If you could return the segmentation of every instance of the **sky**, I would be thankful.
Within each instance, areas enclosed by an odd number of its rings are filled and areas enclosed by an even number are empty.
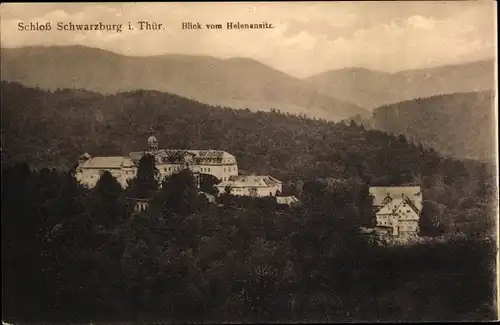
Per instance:
[[[198,3],[1,3],[1,47],[17,47],[39,45],[82,45],[109,50],[120,54],[137,56],[167,54],[207,55],[220,58],[241,57],[251,58],[296,77],[304,77],[330,70],[352,67],[362,67],[375,70],[390,72],[494,58],[496,54],[496,6],[494,1],[482,0],[476,1],[391,1],[350,2]],[[274,29],[248,30],[181,30],[182,22],[219,23],[224,25],[228,22],[253,23],[267,22],[275,25]],[[57,22],[80,24],[85,23],[124,24],[123,32],[102,32],[56,31]],[[26,24],[51,22],[52,31],[18,31],[19,22]],[[138,21],[163,23],[164,28],[157,31],[138,31]],[[129,22],[136,27],[133,31],[126,30]]]

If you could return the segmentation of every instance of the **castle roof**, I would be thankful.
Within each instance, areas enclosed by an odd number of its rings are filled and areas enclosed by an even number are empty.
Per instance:
[[[223,159],[234,158],[234,156],[225,151],[219,150],[212,150],[208,149],[210,150],[189,150],[189,152],[193,153],[199,158],[219,158]]]
[[[89,159],[80,165],[80,167],[84,168],[107,169],[118,169],[124,167],[130,167],[135,166],[133,162],[130,158],[126,157],[116,156],[109,156],[107,157],[93,157]]]
[[[203,159],[203,158],[212,159],[221,159],[234,158],[234,156],[224,151],[220,150],[194,150],[174,149],[164,149],[159,151],[159,155],[163,154],[169,156],[174,156],[180,154],[193,154],[194,158],[198,158]]]
[[[217,187],[224,187],[228,186],[233,187],[270,187],[279,185],[282,182],[270,176],[239,176],[230,176],[228,180],[224,182],[218,184]]]
[[[202,162],[210,160],[215,160],[220,161],[223,159],[234,159],[235,157],[227,152],[220,150],[199,150],[177,149],[160,149],[154,155],[162,160],[171,163],[183,163],[186,156],[192,156],[193,160],[197,162]],[[129,154],[130,158],[136,161],[140,159],[146,152],[130,152]]]

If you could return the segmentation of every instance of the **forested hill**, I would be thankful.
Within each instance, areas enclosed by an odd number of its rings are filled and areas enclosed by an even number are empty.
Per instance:
[[[221,59],[208,56],[168,55],[141,57],[126,56],[95,48],[80,46],[55,46],[53,47],[27,47],[11,49],[2,49],[2,58],[1,62],[2,80],[22,83],[28,86],[38,86],[43,89],[55,90],[59,88],[81,88],[102,93],[113,93],[141,89],[164,91],[210,104],[267,111],[275,107],[294,114],[304,114],[332,120],[337,120],[358,114],[364,115],[369,112],[354,104],[340,101],[306,86],[302,81],[254,60],[245,58]]]
[[[494,94],[490,91],[483,92],[457,93],[407,101],[380,107],[375,110],[371,125],[376,129],[397,134],[402,134],[406,137],[429,146],[446,155],[462,158],[478,159],[488,161],[495,161],[495,130],[497,126],[494,116]]]
[[[131,151],[144,149],[150,126],[155,127],[161,148],[221,149],[236,155],[240,169],[258,173],[270,174],[284,180],[313,179],[319,177],[350,178],[359,176],[381,183],[398,183],[418,180],[421,174],[431,174],[436,168],[439,157],[432,151],[426,151],[409,143],[402,137],[396,137],[377,131],[370,131],[358,126],[315,120],[273,112],[266,113],[209,106],[171,94],[151,91],[137,91],[112,95],[103,95],[86,91],[68,90],[49,92],[26,87],[19,84],[2,82],[2,158],[5,163],[25,161],[34,167],[57,167],[70,168],[74,166],[79,155],[85,152],[95,155],[124,155]],[[447,166],[446,173],[453,173],[454,169]]]

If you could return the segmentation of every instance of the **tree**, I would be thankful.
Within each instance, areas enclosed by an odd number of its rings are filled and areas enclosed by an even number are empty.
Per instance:
[[[111,296],[118,295],[120,288],[115,283],[120,283],[121,271],[120,261],[124,251],[125,243],[121,230],[126,220],[131,214],[131,208],[127,203],[122,187],[112,175],[107,171],[102,174],[95,187],[88,192],[83,198],[84,211],[80,214],[70,215],[62,222],[54,237],[54,246],[58,245],[62,248],[57,257],[59,261],[58,266],[60,280],[63,284],[64,292],[60,297],[62,309],[74,309],[77,305],[86,304],[90,313],[96,313],[103,312],[109,308],[119,308],[119,302],[115,306],[116,301],[109,301]]]
[[[445,226],[443,219],[444,214],[447,208],[443,205],[431,200],[427,200],[422,202],[422,209],[419,221],[419,231],[421,236],[436,236],[440,235],[444,232]]]
[[[197,211],[206,199],[199,195],[196,180],[194,176],[190,170],[186,169],[178,173],[172,175],[163,182],[162,186],[157,195],[153,198],[152,205],[161,211],[162,215],[166,216],[172,213],[177,213],[184,216]]]
[[[130,211],[122,188],[115,178],[106,170],[101,176],[96,185],[91,191],[88,200],[87,200],[89,208],[89,217],[93,224],[97,226],[103,226],[106,228],[113,228],[119,226],[127,217]]]
[[[137,171],[137,177],[130,182],[128,191],[128,196],[135,197],[133,198],[147,199],[151,198],[158,189],[159,186],[157,178],[158,178],[158,171],[155,165],[155,156],[148,154],[146,154],[140,159]]]
[[[216,177],[210,174],[206,174],[202,173],[201,175],[200,173],[200,191],[213,195],[218,195],[219,193],[218,189],[214,186],[221,182],[216,178]]]
[[[360,226],[374,227],[376,224],[376,219],[375,214],[373,208],[373,204],[374,198],[369,192],[369,187],[364,183],[359,192],[358,204],[360,221]]]
[[[45,294],[42,294],[45,286],[44,277],[44,257],[46,253],[44,226],[44,219],[40,213],[39,190],[36,173],[26,163],[20,163],[11,168],[2,167],[2,202],[1,206],[2,234],[2,266],[3,290],[4,296],[9,297],[5,302],[4,311],[11,316],[24,317],[33,317],[44,310],[36,310],[45,307]]]

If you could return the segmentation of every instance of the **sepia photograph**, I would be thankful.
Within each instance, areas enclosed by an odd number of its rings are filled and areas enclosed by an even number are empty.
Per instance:
[[[2,298],[2,324],[49,324],[325,323],[498,321],[498,229],[499,225],[497,55],[497,7],[495,1],[292,1],[288,2],[0,3]]]

